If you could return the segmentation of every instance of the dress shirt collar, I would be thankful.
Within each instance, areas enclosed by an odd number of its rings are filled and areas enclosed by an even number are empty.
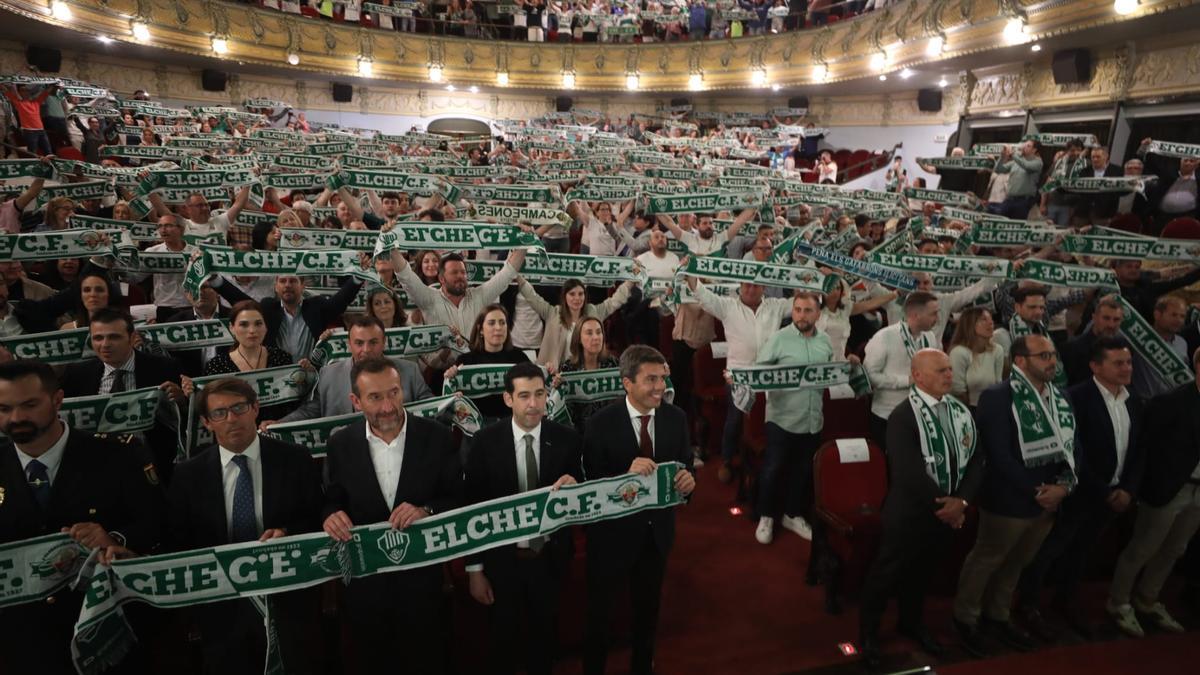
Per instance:
[[[364,421],[366,432],[366,436],[369,444],[376,444],[386,447],[397,446],[403,448],[407,433],[408,428],[407,421],[407,412],[401,407],[400,414],[401,412],[402,426],[400,432],[390,443],[384,440],[373,431],[369,421]]]
[[[640,418],[644,415],[634,407],[627,396],[625,400],[628,412],[631,418],[635,423],[640,424],[641,422]],[[651,422],[654,421],[656,410],[652,408],[647,414],[651,417]]]
[[[540,438],[543,426],[540,422],[534,430],[526,431],[517,425],[514,419],[511,423],[513,434],[515,448],[519,451],[524,451],[524,436],[528,434],[533,436],[534,442],[534,447],[540,449]]]
[[[1116,404],[1124,404],[1129,396],[1128,390],[1125,386],[1121,386],[1118,394],[1114,395],[1109,388],[1098,380],[1097,378],[1093,377],[1093,380],[1107,404],[1111,405]]]
[[[236,455],[240,454],[246,457],[249,461],[254,462],[260,461],[261,450],[260,439],[257,435],[247,448],[240,453],[236,453],[222,446],[219,447],[222,469],[226,469]]]
[[[130,374],[134,373],[135,360],[136,354],[136,350],[131,350],[130,356],[119,368]],[[105,363],[104,364],[104,375],[107,376],[109,375],[118,368]]]
[[[940,399],[934,397],[923,390],[919,387],[914,387],[918,395],[926,404],[932,408],[934,408],[944,400],[944,397]]]
[[[19,446],[13,443],[23,470],[27,470],[28,464],[35,459],[44,465],[53,484],[58,468],[61,463],[70,432],[70,425],[60,422],[63,426],[63,432],[59,439],[39,457],[32,456],[23,451]]]

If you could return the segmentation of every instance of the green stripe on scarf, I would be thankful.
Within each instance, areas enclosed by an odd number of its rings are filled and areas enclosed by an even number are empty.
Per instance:
[[[431,248],[436,249],[503,250],[518,248],[542,248],[542,243],[534,234],[524,231],[514,225],[463,221],[447,221],[443,222],[397,222],[391,230],[379,234],[374,253],[374,258],[396,249],[406,250]]]
[[[447,325],[432,325],[407,326],[385,329],[384,355],[391,357],[400,358],[435,352],[443,348],[449,347],[461,352],[466,352],[465,341],[461,338],[456,338]],[[348,333],[343,330],[339,330],[315,345],[309,358],[314,367],[320,368],[332,362],[350,357]]]
[[[58,365],[83,361],[92,354],[85,355],[85,350],[90,350],[88,343],[90,328],[80,328],[0,338],[0,344],[10,351],[14,358],[38,360],[51,365]]]
[[[1041,396],[1019,367],[1014,366],[1011,371],[1010,384],[1013,399],[1012,412],[1018,427],[1018,442],[1023,463],[1027,467],[1035,467],[1062,461],[1067,463],[1073,472],[1075,467],[1074,448],[1075,419],[1069,402],[1064,394],[1053,384],[1044,385],[1050,388],[1050,405],[1048,409]]]
[[[953,494],[962,480],[977,443],[976,425],[970,411],[964,403],[949,395],[943,396],[941,403],[947,406],[949,429],[945,427],[945,423],[918,393],[916,387],[911,386],[907,397],[917,420],[922,453],[925,458],[925,468],[927,473],[938,485],[941,492]],[[956,472],[951,473],[952,465]]]
[[[1134,307],[1120,295],[1115,295],[1123,308],[1123,320],[1121,326],[1122,333],[1132,346],[1134,351],[1150,365],[1163,381],[1172,386],[1176,386],[1195,381],[1195,377],[1191,365],[1173,349],[1162,338]]]
[[[828,277],[811,268],[760,262],[751,260],[735,260],[706,256],[693,256],[688,259],[686,274],[707,279],[758,284],[768,286],[803,290],[818,293],[824,293],[831,290],[836,281],[832,276]]]
[[[75,429],[91,433],[112,434],[134,433],[147,431],[154,426],[159,403],[164,399],[164,392],[156,386],[112,394],[64,398],[58,416]]]

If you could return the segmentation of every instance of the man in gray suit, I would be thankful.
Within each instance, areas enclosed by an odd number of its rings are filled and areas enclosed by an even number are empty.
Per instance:
[[[279,420],[266,420],[260,423],[260,430],[264,431],[272,424],[297,421],[347,414],[354,412],[350,399],[351,387],[350,375],[353,365],[368,358],[378,358],[383,356],[385,341],[385,329],[378,318],[364,315],[359,315],[348,319],[348,344],[351,358],[333,362],[322,368],[313,397],[295,410]],[[392,359],[400,375],[405,401],[414,401],[431,397],[432,393],[414,362],[403,359]]]

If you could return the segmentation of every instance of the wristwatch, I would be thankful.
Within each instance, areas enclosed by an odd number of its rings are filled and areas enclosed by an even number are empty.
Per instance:
[[[427,515],[431,516],[434,512],[432,508],[428,506],[422,506],[421,508],[425,511]]]

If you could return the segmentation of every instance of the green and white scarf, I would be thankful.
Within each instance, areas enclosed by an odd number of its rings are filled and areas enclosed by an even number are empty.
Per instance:
[[[1118,288],[1113,269],[1066,264],[1032,258],[1026,258],[1015,278],[1033,280],[1044,284],[1076,288]]]
[[[1047,384],[1050,394],[1050,403],[1049,407],[1018,366],[1013,366],[1010,379],[1013,403],[1012,412],[1018,427],[1018,441],[1023,462],[1026,467],[1035,467],[1062,461],[1067,463],[1073,473],[1075,468],[1074,449],[1075,418],[1068,400],[1056,385]]]
[[[640,270],[633,259],[622,256],[598,256],[578,254],[551,254],[528,256],[521,270],[521,276],[532,283],[543,283],[558,284],[569,279],[577,279],[590,286],[606,287],[618,282],[629,281],[641,284],[646,277],[644,270]],[[467,260],[468,281],[473,284],[483,283],[499,272],[506,263],[502,261]]]
[[[1011,261],[985,256],[964,256],[930,255],[910,253],[879,253],[871,256],[873,262],[888,267],[909,272],[925,272],[931,274],[952,274],[1001,278],[1009,278],[1011,271]]]
[[[461,188],[463,198],[475,200],[488,200],[524,203],[557,203],[562,196],[557,185],[466,185]]]
[[[667,508],[682,503],[683,497],[674,488],[675,475],[683,468],[678,462],[666,462],[648,477],[634,474],[595,480],[556,489],[548,487],[476,504],[421,519],[404,530],[393,529],[387,522],[354,527],[350,543],[335,542],[323,533],[295,535],[264,542],[249,542],[120,561],[97,571],[88,582],[72,646],[73,660],[82,675],[92,675],[118,662],[135,638],[119,607],[128,602],[144,602],[156,607],[192,606],[237,598],[260,597],[315,586],[334,578],[350,584],[356,578],[428,566],[552,533],[564,527],[625,517],[649,509]],[[0,569],[42,562],[36,569],[54,569],[59,560],[71,561],[84,555],[66,535],[54,535],[0,547]],[[21,588],[6,604],[31,602],[50,593],[46,588],[68,576],[58,573],[51,580]]]
[[[375,257],[396,249],[406,250],[417,249],[500,250],[519,248],[542,248],[542,243],[536,236],[513,225],[459,221],[439,222],[397,222],[391,230],[379,234],[374,253]]]
[[[941,491],[947,494],[953,494],[960,484],[977,443],[977,432],[975,422],[967,406],[952,396],[943,396],[940,403],[946,406],[948,419],[942,420],[937,413],[920,395],[915,386],[910,386],[908,399],[917,420],[922,454],[925,459],[925,471],[938,485]]]
[[[276,276],[355,275],[362,271],[358,251],[346,250],[313,250],[241,251],[226,247],[208,245],[202,248],[202,254],[187,266],[183,288],[196,296],[203,281],[213,274],[223,274],[239,276]]]
[[[49,178],[52,173],[51,168],[38,159],[5,159],[0,161],[0,181],[26,177],[43,178]]]
[[[917,158],[917,165],[927,165],[943,170],[991,170],[994,165],[994,161],[985,157],[978,157],[964,156],[959,157]]]
[[[10,351],[15,359],[26,359],[37,360],[52,365],[60,365],[82,361],[90,357],[89,328],[70,329],[0,338],[0,344]]]
[[[196,396],[207,384],[216,380],[232,377],[246,382],[255,390],[259,407],[264,407],[302,399],[307,395],[313,383],[314,375],[297,364],[277,367],[234,373],[206,376],[193,379],[194,392],[189,402],[185,449],[186,454],[190,455],[197,449],[214,442],[212,434],[199,424],[199,416],[195,400]]]
[[[1176,158],[1200,158],[1200,144],[1192,144],[1169,141],[1152,141],[1147,148],[1147,153]]]
[[[1074,177],[1047,181],[1047,185],[1072,193],[1087,193],[1091,194],[1108,193],[1120,193],[1143,192],[1145,183],[1150,181],[1157,180],[1155,176],[1086,177],[1085,177],[1077,175]]]
[[[900,324],[900,334],[907,354],[910,360],[914,357],[917,352],[923,349],[928,349],[934,346],[929,332],[923,332],[918,336],[914,337],[906,322],[901,321]]]
[[[501,394],[504,390],[504,376],[515,364],[480,364],[459,366],[453,378],[446,379],[443,384],[443,395],[448,395],[459,391],[465,396],[472,399]]]
[[[761,262],[750,260],[738,260],[709,256],[694,256],[689,258],[686,269],[680,272],[702,278],[733,282],[744,282],[767,286],[801,290],[823,294],[831,290],[837,282],[833,276],[826,276],[812,268]],[[683,282],[677,278],[676,285]]]
[[[379,236],[378,232],[370,230],[352,230],[298,227],[300,228],[281,228],[280,249],[343,249],[357,251],[373,251]]]
[[[82,258],[112,254],[116,248],[133,246],[132,241],[126,241],[127,234],[124,230],[100,231],[89,229],[72,229],[65,230],[17,234],[0,235],[0,261],[15,260],[19,261],[50,260],[69,258]]]
[[[655,214],[708,213],[724,210],[738,210],[760,207],[763,199],[762,192],[704,192],[673,195],[651,195],[647,197],[646,214]]]
[[[42,210],[48,202],[57,197],[65,197],[77,202],[90,199],[103,199],[112,193],[112,186],[110,181],[105,179],[58,185],[45,186],[37,195],[34,202],[34,210]]]
[[[1060,133],[1036,133],[1032,134],[1027,134],[1022,138],[1022,142],[1029,140],[1037,140],[1041,145],[1051,147],[1065,147],[1067,143],[1073,140],[1080,140],[1085,147],[1095,147],[1099,145],[1096,135],[1088,134]]]
[[[1037,335],[1048,337],[1049,333],[1045,326],[1041,323],[1031,324],[1015,313],[1009,320],[1008,329],[1010,337],[1014,342],[1019,338],[1031,335]],[[1061,358],[1056,361],[1054,384],[1064,388],[1068,383],[1063,362]]]
[[[910,274],[876,263],[856,259],[852,257],[824,247],[817,248],[796,240],[793,249],[819,265],[829,267],[862,278],[881,283],[890,287],[906,291],[914,291],[917,286],[916,279]]]
[[[1123,308],[1123,320],[1121,326],[1122,333],[1132,346],[1134,351],[1148,363],[1165,383],[1175,386],[1194,381],[1195,377],[1191,365],[1173,349],[1166,342],[1142,316],[1139,312],[1120,295],[1115,295]]]
[[[167,350],[182,350],[199,349],[208,347],[233,345],[235,341],[225,320],[216,319],[156,324],[145,324],[137,327],[137,332],[148,342],[156,344]]]
[[[460,353],[468,351],[463,338],[455,336],[446,325],[437,324],[388,328],[385,332],[384,355],[395,358],[404,358],[438,351],[444,348],[451,348]],[[309,358],[313,366],[320,368],[335,361],[350,357],[347,332],[339,330],[315,345]]]
[[[572,217],[563,211],[553,208],[528,207],[486,204],[477,204],[472,207],[474,217],[494,220],[503,223],[525,223],[533,225],[540,225],[553,224],[570,226],[573,221]]]
[[[979,208],[979,199],[972,193],[947,190],[941,190],[909,187],[905,189],[903,193],[906,198],[971,208]]]
[[[156,386],[111,394],[65,398],[59,411],[59,417],[75,429],[98,434],[121,434],[145,432],[154,426],[159,405],[164,398],[164,392]]]
[[[1062,246],[1065,251],[1081,255],[1127,259],[1162,260],[1193,262],[1200,258],[1200,241],[1181,239],[1168,239],[1134,236],[1101,236],[1089,234],[1087,235],[1068,235],[1064,238]]]
[[[107,231],[124,229],[133,243],[152,242],[156,243],[160,242],[157,223],[123,221],[114,219],[102,218],[78,214],[74,214],[70,217],[69,226],[73,229],[85,228],[100,231]]]
[[[865,371],[861,365],[847,362],[829,362],[800,365],[771,365],[729,369],[732,380],[731,393],[735,406],[744,413],[750,413],[755,402],[755,392],[797,391],[829,388],[848,385],[858,398],[868,395],[873,391]]]
[[[619,369],[614,367],[590,370],[583,370],[560,373],[558,377],[558,384],[553,390],[564,403],[588,403],[619,398],[626,395]],[[668,375],[664,399],[668,403],[673,401],[675,390],[672,381]]]

